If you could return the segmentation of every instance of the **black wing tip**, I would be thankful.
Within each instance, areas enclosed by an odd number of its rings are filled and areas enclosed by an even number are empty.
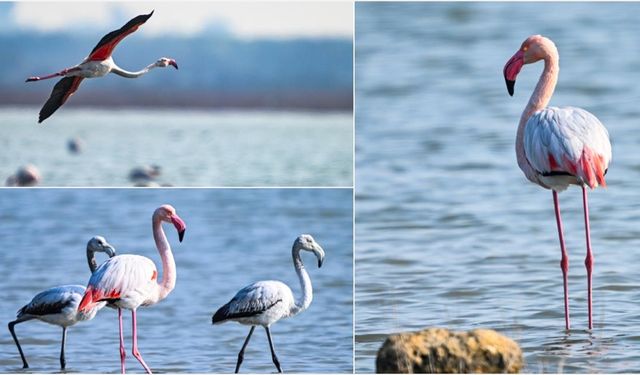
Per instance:
[[[225,305],[216,311],[216,312],[212,317],[212,323],[213,325],[224,322],[228,317],[228,311],[227,305]]]

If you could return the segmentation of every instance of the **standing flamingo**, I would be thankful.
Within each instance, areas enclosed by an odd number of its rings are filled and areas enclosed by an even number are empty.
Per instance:
[[[568,257],[565,247],[558,197],[558,192],[564,190],[571,184],[579,185],[582,189],[587,252],[585,262],[587,273],[588,299],[588,321],[589,329],[593,329],[592,316],[592,280],[593,258],[591,246],[587,194],[586,188],[606,187],[605,177],[611,158],[611,146],[607,130],[594,115],[582,109],[573,107],[546,107],[554,91],[558,79],[559,59],[557,48],[551,40],[537,34],[525,39],[519,50],[504,66],[504,75],[509,94],[513,96],[515,80],[523,65],[544,60],[544,70],[530,99],[522,114],[517,132],[516,149],[518,165],[530,181],[552,191],[555,212],[562,256],[560,264],[563,273],[565,316],[566,330],[570,329],[568,293]]]
[[[325,254],[321,246],[317,244],[311,235],[303,234],[298,237],[293,244],[292,253],[294,267],[299,278],[302,291],[302,295],[299,299],[295,299],[290,288],[282,282],[273,280],[256,282],[243,288],[226,304],[216,311],[212,318],[212,324],[219,324],[228,321],[235,321],[244,325],[251,325],[251,328],[238,355],[235,373],[238,373],[244,356],[244,352],[257,324],[265,328],[270,347],[273,362],[280,373],[282,370],[274,349],[269,327],[274,323],[283,318],[294,316],[308,308],[311,303],[313,295],[311,281],[302,261],[300,254],[301,250],[313,252],[318,260],[318,267],[322,266]]]
[[[86,312],[78,312],[77,308],[85,291],[85,287],[81,285],[66,285],[48,289],[38,294],[26,305],[17,312],[17,319],[9,323],[8,327],[19,351],[23,364],[23,368],[29,367],[17,337],[14,330],[15,325],[29,320],[36,319],[44,322],[62,327],[63,331],[60,358],[61,369],[65,370],[66,362],[64,353],[67,328],[81,321],[93,319],[99,309],[103,307],[103,303]],[[116,256],[115,250],[102,236],[95,236],[87,243],[87,258],[90,270],[94,272],[98,266],[95,258],[95,252],[104,252],[110,257]]]
[[[130,254],[119,255],[110,259],[104,263],[94,272],[89,281],[86,291],[78,308],[82,312],[89,311],[96,305],[105,301],[114,304],[118,309],[120,344],[121,372],[125,374],[125,360],[126,354],[124,346],[122,315],[122,309],[132,310],[132,354],[141,364],[148,374],[152,373],[138,350],[137,341],[137,329],[136,312],[138,307],[152,305],[164,299],[174,289],[176,280],[176,267],[170,245],[162,228],[162,222],[173,223],[178,233],[180,242],[182,241],[186,227],[185,223],[176,213],[175,209],[169,205],[163,205],[154,211],[152,218],[152,224],[154,240],[162,261],[162,267],[163,273],[161,283],[157,282],[157,269],[152,260],[146,257]]]
[[[129,72],[117,66],[111,56],[115,48],[125,37],[134,32],[153,15],[153,10],[150,14],[136,16],[121,28],[105,35],[98,43],[87,57],[79,64],[62,70],[62,71],[41,77],[37,76],[27,78],[26,82],[43,80],[61,76],[65,77],[56,83],[49,98],[42,108],[39,114],[39,124],[50,116],[78,89],[83,78],[93,78],[102,77],[111,72],[126,78],[137,78],[157,67],[166,67],[170,65],[178,70],[178,65],[174,59],[163,57],[138,72]]]

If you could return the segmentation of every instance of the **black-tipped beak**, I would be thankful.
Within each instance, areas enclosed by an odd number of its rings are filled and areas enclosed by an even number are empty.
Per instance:
[[[183,230],[178,233],[179,237],[179,242],[182,242],[184,237],[185,231],[187,230]]]
[[[111,246],[106,246],[105,248],[105,252],[109,257],[113,257],[117,254],[116,253],[115,249]]]
[[[319,260],[318,258],[318,268],[322,268],[321,267],[323,263],[324,258],[320,258]]]
[[[515,81],[513,80],[511,80],[505,79],[506,84],[508,92],[510,96],[513,96],[514,92]]]
[[[171,60],[169,63],[169,65],[173,66],[177,71],[179,69],[178,66],[177,62],[175,60]]]

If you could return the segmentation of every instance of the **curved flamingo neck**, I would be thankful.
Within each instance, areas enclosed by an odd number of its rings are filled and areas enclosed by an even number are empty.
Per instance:
[[[95,255],[95,251],[93,250],[88,246],[87,245],[87,249],[86,254],[89,267],[91,273],[95,272],[95,271],[98,267],[97,260],[96,262]]]
[[[311,303],[313,298],[313,293],[311,281],[308,273],[305,268],[300,255],[300,248],[294,246],[292,250],[292,256],[295,269],[299,279],[302,291],[302,295],[295,300],[294,306],[291,308],[289,316],[295,315],[307,309]]]
[[[169,242],[168,241],[162,227],[162,221],[158,215],[154,214],[152,220],[153,235],[157,249],[161,257],[162,263],[162,278],[159,284],[159,300],[163,299],[174,289],[176,281],[176,266]]]
[[[139,71],[135,72],[131,72],[123,69],[119,67],[114,63],[111,72],[112,72],[120,76],[127,78],[137,78],[145,74],[155,67],[157,67],[156,63],[151,64]]]
[[[537,173],[531,166],[527,160],[524,149],[524,134],[526,123],[533,113],[547,106],[554,92],[559,73],[559,57],[557,49],[553,43],[546,39],[542,39],[542,48],[545,53],[543,58],[544,62],[544,69],[532,94],[521,116],[517,131],[516,142],[516,152],[518,164],[529,180],[538,184],[542,184],[537,177]]]

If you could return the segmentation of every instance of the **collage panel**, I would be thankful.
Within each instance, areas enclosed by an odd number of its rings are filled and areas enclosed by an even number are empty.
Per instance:
[[[349,2],[92,2],[0,2],[0,49],[8,65],[0,73],[0,137],[3,151],[0,155],[0,177],[6,186],[104,187],[157,186],[196,187],[260,187],[264,186],[353,187],[353,4]]]
[[[141,357],[152,371],[175,373],[233,373],[237,364],[238,355],[252,324],[258,325],[244,353],[241,371],[252,373],[276,372],[264,326],[270,326],[273,345],[281,370],[294,373],[351,373],[353,313],[352,286],[352,189],[5,189],[0,192],[0,270],[2,274],[0,308],[3,322],[17,322],[13,328],[29,366],[28,371],[41,373],[60,372],[61,326],[69,324],[64,352],[66,371],[85,373],[115,373],[120,371],[118,307],[122,307],[126,371],[141,372],[145,370],[132,354],[132,309],[136,308],[137,342]],[[16,345],[7,331],[0,342],[0,373],[22,372],[23,365]],[[87,260],[93,258],[98,266],[93,275],[88,269]]]
[[[637,101],[639,96],[637,60],[640,3],[466,2],[356,2],[355,13],[356,157],[355,372],[422,372],[629,373],[640,372],[636,346],[640,320],[636,301],[640,298],[635,266],[638,262],[638,171]],[[511,351],[496,338],[505,337],[519,346],[514,356],[494,360],[502,367],[481,367],[468,360]],[[477,342],[487,342],[486,351],[466,352]]]

